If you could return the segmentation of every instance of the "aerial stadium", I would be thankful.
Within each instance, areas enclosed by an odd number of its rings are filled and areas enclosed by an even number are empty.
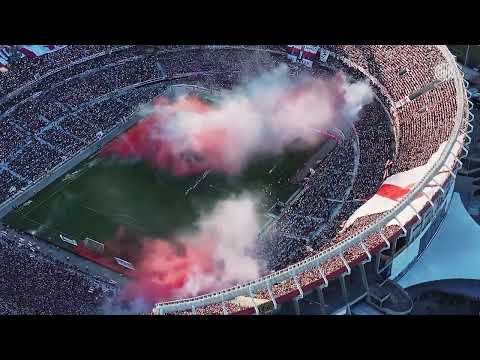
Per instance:
[[[449,208],[457,173],[468,153],[473,116],[463,73],[446,45],[416,45],[158,46],[39,45],[31,46],[3,46],[0,50],[0,165],[1,267],[0,314],[78,314],[130,312],[158,315],[323,314],[352,314],[360,302],[383,314],[409,314],[413,300],[395,280],[406,273],[429,246]]]

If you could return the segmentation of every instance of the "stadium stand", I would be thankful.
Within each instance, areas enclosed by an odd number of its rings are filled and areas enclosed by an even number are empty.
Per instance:
[[[238,74],[255,72],[274,67],[286,59],[284,48],[269,46],[256,47],[255,56],[251,56],[251,49],[240,47],[213,47],[159,47],[146,54],[145,48],[134,46],[86,46],[67,47],[34,59],[22,58],[6,73],[0,76],[0,202],[8,202],[32,184],[115,128],[135,112],[139,104],[148,102],[165,90],[164,84],[182,74],[202,74],[187,81],[209,87],[230,88],[239,79]],[[454,79],[449,79],[396,110],[392,106],[402,98],[435,81],[434,67],[446,60],[438,46],[420,45],[385,46],[381,45],[320,45],[332,53],[325,62],[313,61],[312,76],[329,77],[335,71],[342,71],[353,79],[368,79],[375,91],[376,100],[362,109],[351,133],[334,151],[316,165],[314,174],[304,182],[301,194],[293,203],[287,204],[280,217],[260,239],[257,253],[265,262],[265,276],[335,246],[376,222],[383,214],[376,214],[359,218],[349,228],[344,228],[345,221],[370,197],[377,191],[385,177],[424,165],[452,133],[458,106]],[[5,313],[89,313],[102,297],[98,291],[86,296],[83,292],[87,285],[84,280],[47,259],[33,258],[15,246],[15,242],[6,238],[1,244],[2,268],[7,275],[2,284],[6,292],[0,296]],[[390,243],[404,235],[401,225],[388,225],[381,233],[372,233],[362,242],[316,266],[258,291],[253,297],[280,303],[299,295],[305,289],[310,289],[337,277],[384,247],[387,238]],[[33,299],[21,304],[13,300],[18,293],[31,291],[11,282],[16,278],[28,279],[34,272],[38,274],[38,288],[45,293],[52,291],[43,305]],[[229,300],[197,307],[193,310],[180,310],[175,313],[214,314],[252,312],[257,306],[247,307]],[[54,301],[72,283],[79,300]],[[151,86],[133,86],[152,80],[160,82]],[[29,264],[22,270],[16,270],[15,264]],[[341,199],[341,206],[332,200]],[[154,312],[163,307],[160,303]]]
[[[0,278],[0,314],[16,315],[21,314],[48,315],[67,315],[96,314],[106,298],[113,295],[116,290],[112,285],[81,272],[76,266],[67,264],[39,251],[27,236],[23,237],[5,228],[0,235],[0,270],[2,274]]]

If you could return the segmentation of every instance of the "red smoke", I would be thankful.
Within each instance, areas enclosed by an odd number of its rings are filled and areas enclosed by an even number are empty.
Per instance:
[[[213,276],[216,271],[214,261],[212,257],[212,242],[207,240],[201,242],[201,246],[189,245],[182,245],[180,249],[177,246],[162,239],[152,239],[144,242],[140,261],[136,266],[136,270],[133,275],[133,281],[128,284],[123,290],[123,296],[129,299],[141,298],[148,301],[169,300],[186,295],[184,290],[191,275],[197,273],[203,276],[210,274]],[[207,288],[202,291],[207,292],[211,289]]]
[[[249,251],[255,243],[260,226],[258,220],[256,200],[252,195],[246,193],[239,196],[235,196],[219,201],[213,209],[207,213],[202,214],[196,222],[196,230],[187,234],[178,235],[172,239],[147,238],[142,240],[140,248],[132,252],[133,258],[128,256],[128,260],[134,260],[136,271],[131,272],[133,278],[123,290],[123,297],[129,299],[142,299],[150,302],[171,300],[176,298],[196,296],[200,294],[254,279],[259,276],[259,268],[258,264]],[[124,230],[117,233],[120,237],[118,245],[122,246],[128,236]]]
[[[168,171],[176,176],[192,175],[208,170],[222,172],[230,175],[239,173],[248,161],[258,153],[279,154],[295,141],[302,140],[303,146],[311,147],[317,145],[320,140],[317,130],[326,130],[343,116],[342,110],[346,105],[346,95],[348,87],[345,78],[340,75],[329,80],[318,79],[300,82],[290,86],[275,78],[265,82],[255,90],[241,89],[236,93],[226,95],[217,106],[208,105],[195,95],[190,95],[174,100],[164,97],[157,98],[154,102],[154,112],[145,118],[123,135],[110,143],[102,152],[102,156],[111,156],[123,159],[134,159],[146,161],[156,168]],[[370,90],[367,87],[361,90],[367,94]]]
[[[165,97],[157,98],[154,102],[155,109],[166,108],[165,112],[157,111],[143,119],[139,123],[124,134],[110,143],[101,153],[102,156],[111,156],[123,159],[141,159],[146,161],[156,168],[166,170],[177,176],[193,175],[207,169],[216,170],[226,170],[222,155],[222,149],[227,145],[226,130],[221,128],[198,133],[191,140],[189,150],[182,152],[175,151],[174,147],[176,139],[169,138],[169,134],[161,135],[169,121],[175,121],[174,117],[166,114],[174,114],[178,112],[185,112],[195,114],[201,114],[212,110],[211,106],[204,103],[196,96],[186,96],[174,102]]]
[[[326,80],[313,80],[302,82],[292,87],[285,68],[281,69],[242,91],[228,95],[216,106],[207,105],[195,96],[185,96],[177,100],[161,97],[154,101],[154,112],[107,146],[101,155],[127,159],[143,160],[155,167],[169,172],[176,176],[192,175],[207,170],[237,174],[253,156],[260,154],[279,154],[298,140],[306,147],[316,146],[322,138],[318,134],[333,127],[340,117],[354,118],[360,106],[370,101],[373,96],[368,84],[350,84],[342,77]],[[255,204],[255,197],[246,196],[219,202],[213,211],[198,221],[199,229],[196,233],[176,239],[175,244],[162,239],[145,239],[141,249],[128,249],[135,257],[135,278],[124,290],[123,295],[129,298],[140,298],[151,301],[163,301],[196,295],[257,278],[260,272],[259,263],[246,253],[254,246],[260,229]],[[119,231],[118,238],[126,237],[124,231]]]

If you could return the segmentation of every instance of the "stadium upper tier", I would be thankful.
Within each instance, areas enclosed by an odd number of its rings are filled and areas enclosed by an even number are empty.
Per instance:
[[[376,95],[376,100],[362,109],[351,133],[337,148],[318,164],[305,189],[285,210],[262,238],[258,253],[267,261],[271,273],[257,280],[218,292],[157,305],[153,313],[193,313],[200,314],[253,313],[262,304],[269,303],[273,306],[299,296],[346,273],[354,266],[368,259],[403,236],[430,210],[430,217],[454,178],[465,145],[468,128],[468,102],[462,76],[453,57],[444,46],[341,46],[321,45],[332,54],[325,63],[317,58],[312,67],[312,76],[329,76],[324,69],[341,70],[354,79],[368,79]],[[211,88],[230,87],[240,80],[241,74],[271,68],[286,60],[285,48],[276,46],[237,47],[233,46],[184,47],[176,46],[147,48],[136,46],[69,46],[63,49],[32,60],[23,59],[0,78],[0,215],[27,199],[21,196],[34,187],[43,188],[50,174],[124,125],[140,104],[148,102],[164,91],[166,86],[178,83],[189,83]],[[391,176],[426,164],[442,145],[442,149],[430,170],[417,182],[410,187],[410,191],[392,210],[359,217],[347,228],[346,222],[365,200],[375,194],[387,174]],[[441,77],[436,70],[443,64],[448,65],[448,77]],[[427,86],[429,90],[412,100],[405,98]],[[342,206],[332,202],[331,198],[343,200]],[[326,219],[322,223],[311,219]]]

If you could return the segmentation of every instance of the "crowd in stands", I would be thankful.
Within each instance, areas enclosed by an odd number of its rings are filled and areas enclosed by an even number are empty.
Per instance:
[[[17,128],[14,124],[4,121],[0,121],[0,162],[4,162],[12,153],[29,139],[28,134],[21,130]]]
[[[62,49],[34,59],[23,58],[4,76],[0,77],[0,101],[3,111],[0,116],[0,159],[13,170],[9,174],[19,175],[19,180],[30,183],[44,176],[51,168],[91,143],[121,122],[123,118],[135,112],[139,104],[147,103],[164,90],[162,86],[149,85],[144,88],[126,90],[118,93],[122,88],[152,79],[160,79],[180,73],[214,70],[218,72],[191,80],[200,83],[215,84],[221,88],[230,88],[238,79],[238,73],[242,67],[255,68],[273,66],[279,62],[265,52],[257,51],[244,62],[240,61],[246,50],[226,49],[214,54],[204,49],[194,50],[187,56],[181,51],[143,53],[139,47],[98,46],[69,46]],[[4,95],[20,88],[35,79],[40,79],[31,86],[26,86],[24,91],[10,98]],[[182,47],[156,47],[160,50],[178,50]],[[16,194],[5,190],[1,193],[6,197]],[[220,72],[230,66],[227,76]],[[47,72],[52,74],[40,80]],[[170,69],[170,63],[178,67]]]
[[[348,58],[356,64],[366,70],[386,87],[391,97],[396,101],[412,93],[422,87],[426,85],[434,79],[434,67],[444,61],[443,56],[439,49],[433,45],[333,45],[324,46],[338,55]]]
[[[25,179],[32,181],[34,181],[42,177],[49,172],[52,168],[63,160],[61,154],[47,143],[33,139],[21,149],[21,153],[14,158],[9,164],[9,168],[10,168]]]
[[[98,277],[81,272],[75,265],[68,264],[43,251],[27,236],[23,236],[3,228],[0,234],[0,292],[0,314],[19,315],[23,314],[52,315],[69,315],[92,314],[100,313],[102,305],[106,299],[114,294],[115,288],[105,280],[100,281]]]
[[[315,248],[319,238],[309,239],[310,235],[316,232],[317,228],[330,222],[330,218],[336,202],[332,202],[331,199],[341,201],[347,189],[351,185],[354,160],[354,153],[351,140],[347,140],[340,144],[322,161],[314,169],[315,173],[309,176],[304,183],[305,191],[298,197],[296,201],[286,207],[279,219],[274,225],[273,229],[259,241],[260,255],[266,262],[269,269],[278,269],[304,258],[308,251],[307,246]]]
[[[78,151],[84,146],[84,142],[79,138],[75,137],[67,132],[59,129],[58,127],[51,127],[40,135],[40,138],[53,146],[64,154],[69,155],[74,155]]]
[[[141,57],[129,61],[123,62],[115,66],[108,66],[80,77],[76,77],[64,82],[53,90],[51,95],[58,101],[70,107],[75,107],[116,90],[154,78],[159,78],[162,76],[154,60],[150,58]]]
[[[390,122],[386,113],[378,101],[366,105],[360,110],[359,119],[355,123],[355,129],[359,139],[360,157],[359,170],[351,196],[351,199],[360,200],[364,200],[366,196],[373,194],[384,179],[385,171],[386,161],[393,158],[392,146],[394,145],[394,141],[392,132],[390,128]]]
[[[116,46],[69,46],[63,49],[35,59],[21,59],[12,70],[0,76],[0,164],[5,165],[0,170],[0,203],[14,195],[29,183],[42,177],[55,166],[95,140],[99,133],[110,130],[135,111],[138,105],[149,101],[163,90],[162,86],[153,86],[124,93],[114,94],[119,89],[150,79],[169,77],[184,73],[195,72],[226,71],[230,76],[210,75],[202,79],[227,88],[240,79],[239,75],[275,66],[284,59],[259,51],[251,52],[245,57],[245,50],[231,49],[211,51],[204,49],[190,51],[187,57],[181,51],[159,52],[141,57],[135,47],[116,52]],[[453,81],[447,81],[389,115],[377,101],[363,108],[355,125],[355,131],[328,156],[316,165],[314,174],[305,181],[304,191],[293,204],[288,204],[270,232],[263,237],[259,253],[266,263],[266,271],[276,270],[298,261],[343,239],[376,220],[374,216],[358,219],[347,231],[339,232],[344,222],[379,186],[385,175],[407,170],[425,163],[450,134],[456,109]],[[373,77],[384,87],[393,101],[397,101],[435,80],[433,68],[444,59],[436,46],[423,45],[379,46],[343,46],[324,46],[336,54],[351,60]],[[74,62],[79,63],[50,76],[15,96],[6,95],[48,72],[68,65]],[[274,296],[280,296],[295,288],[295,283],[290,280],[272,285]],[[345,267],[337,256],[321,266],[327,275]],[[321,278],[319,269],[298,276],[302,285]],[[377,233],[365,241],[370,249],[384,241]],[[354,177],[354,142],[358,141],[360,161]],[[355,246],[344,256],[353,259],[363,254],[363,249]],[[354,79],[363,79],[362,73],[345,67],[341,68]],[[223,312],[223,307],[215,305],[201,311]],[[393,123],[400,137],[394,140],[389,121]],[[383,104],[388,108],[386,95],[376,91]],[[394,236],[398,231],[398,226],[385,229]],[[341,67],[341,61],[333,57],[330,61]],[[394,154],[392,144],[397,141],[398,154]],[[387,160],[393,160],[393,165],[386,171]],[[257,296],[270,298],[268,293]],[[12,307],[7,301],[7,312]],[[328,76],[320,71],[318,76]],[[176,50],[175,46],[164,49]]]
[[[39,77],[54,69],[69,65],[73,62],[107,50],[113,46],[105,45],[77,45],[75,46],[68,46],[58,51],[47,54],[33,59],[25,57],[21,58],[14,66],[13,70],[3,74],[0,83],[0,98],[17,88],[35,79],[35,76]]]
[[[252,50],[248,50],[240,48],[227,48],[219,50],[201,49],[196,49],[189,52],[189,56],[178,56],[178,53],[174,52],[162,54],[162,63],[165,64],[165,70],[168,76],[172,76],[178,74],[193,72],[220,72],[227,71],[230,73],[240,73],[245,76],[252,76],[261,71],[270,69],[278,65],[283,60],[283,57],[273,56],[268,52]]]
[[[107,99],[99,102],[93,102],[96,98],[120,88],[146,80],[159,77],[159,70],[154,60],[138,55],[138,50],[134,48],[115,52],[69,67],[58,76],[54,74],[48,78],[49,86],[36,85],[39,92],[25,91],[29,94],[25,98],[18,96],[8,102],[9,107],[0,116],[0,162],[8,166],[2,173],[1,202],[15,195],[25,185],[41,178],[52,168],[95,140],[100,131],[107,131],[134,112],[138,104],[135,99],[125,102]],[[21,59],[12,70],[0,78],[0,89],[8,91],[11,80],[18,88],[34,78],[33,71],[38,75],[86,57],[108,51],[109,47],[100,46],[74,47],[68,47],[35,59]],[[12,186],[12,178],[23,186]],[[149,100],[159,93],[142,91],[146,94],[154,94]],[[23,77],[30,77],[28,81],[22,81]]]
[[[304,258],[315,251],[321,251],[351,236],[375,222],[382,214],[376,214],[359,218],[347,229],[340,231],[345,220],[370,196],[374,193],[385,177],[423,165],[448,137],[451,131],[456,110],[455,90],[452,80],[447,80],[427,93],[422,95],[396,112],[390,114],[399,136],[396,140],[392,133],[388,116],[377,101],[363,108],[355,125],[360,147],[360,162],[350,195],[336,217],[322,227],[321,234],[316,233],[316,239],[309,239],[304,236],[321,225],[321,221],[312,221],[311,214],[322,214],[328,216],[324,201],[317,189],[327,188],[328,184],[308,188],[296,202],[287,206],[271,234],[264,236],[267,251],[261,253],[266,259],[269,268],[276,270]],[[433,68],[444,60],[439,50],[433,46],[328,46],[329,50],[354,62],[379,81],[387,90],[390,97],[396,101],[435,81]],[[338,271],[345,271],[345,265],[340,257],[336,256],[321,265],[298,275],[298,280],[302,287],[322,280],[322,274],[328,276]],[[296,285],[292,278],[271,286],[274,298],[296,291]],[[367,256],[361,245],[350,247],[343,255],[346,261],[351,262]],[[385,241],[379,233],[373,233],[362,242],[370,250],[385,246]],[[400,226],[392,225],[383,229],[383,235],[390,241],[401,234]],[[339,178],[331,174],[324,179],[335,183],[335,189],[330,192],[332,198],[336,190],[345,189],[346,185],[341,182],[349,177]],[[360,71],[348,69],[344,66],[338,66],[356,80],[364,77]],[[379,91],[374,91],[387,108],[393,104]],[[266,288],[254,296],[258,298],[271,299]],[[313,204],[311,212],[307,211],[300,218],[301,210],[309,207],[309,203]],[[394,140],[398,142],[398,153],[394,153]],[[310,179],[317,179],[318,170]],[[287,231],[291,236],[285,236],[282,230]],[[296,204],[302,205],[292,211]],[[322,167],[322,172],[327,172],[327,168]],[[387,160],[393,160],[390,167]]]
[[[12,196],[16,193],[22,190],[27,184],[27,182],[17,176],[14,175],[9,171],[3,169],[0,173],[0,203],[6,200]]]
[[[394,173],[407,170],[425,164],[434,152],[438,149],[440,144],[446,141],[454,125],[454,118],[456,114],[456,106],[455,89],[451,80],[442,84],[399,109],[395,117],[397,124],[402,135],[399,140],[399,157],[393,168]],[[441,117],[441,123],[439,120],[439,114]]]

